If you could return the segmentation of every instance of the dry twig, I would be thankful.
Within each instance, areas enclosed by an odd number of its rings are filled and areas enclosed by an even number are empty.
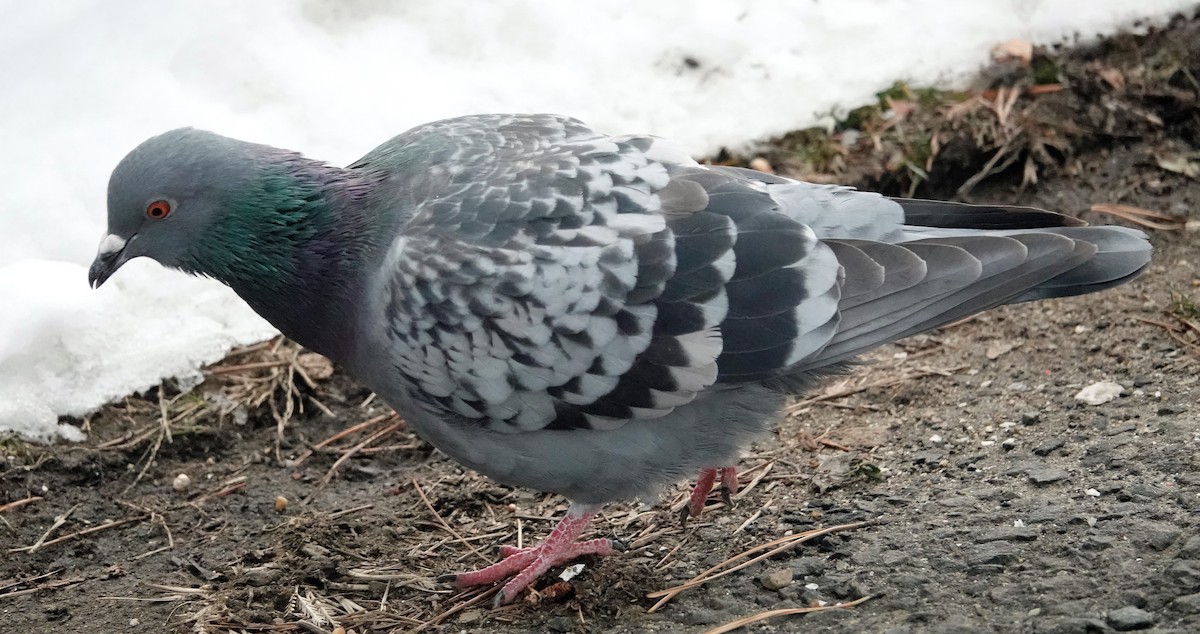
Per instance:
[[[396,422],[370,436],[358,444],[345,451],[334,463],[314,488],[312,492],[302,500],[301,504],[306,505],[314,498],[316,494],[326,486],[332,479],[334,475],[341,466],[343,464],[359,451],[377,440],[401,428],[403,423]]]
[[[750,549],[732,557],[704,571],[684,584],[647,594],[647,598],[661,598],[658,602],[648,610],[649,614],[655,612],[676,596],[689,589],[697,587],[780,553],[791,549],[803,543],[824,535],[857,529],[871,524],[873,522],[858,522],[817,529],[783,537]],[[723,567],[762,551],[767,552],[727,568]]]
[[[742,618],[705,631],[704,634],[724,634],[757,622],[777,617],[818,612],[829,610],[849,608],[861,604],[872,597],[866,596],[853,601],[822,606],[815,606],[803,608],[791,608],[771,610]]]
[[[1142,227],[1156,230],[1175,231],[1184,229],[1187,221],[1186,217],[1168,215],[1132,206],[1119,204],[1098,203],[1090,206],[1090,211],[1110,215],[1127,221]]]
[[[948,376],[968,366],[963,366],[942,369],[932,368],[921,368],[898,377],[893,377],[851,387],[847,387],[831,392],[815,396],[795,402],[787,408],[786,413],[790,415],[807,406],[821,402],[840,398],[876,388],[893,386],[916,379],[934,375],[941,376]]]
[[[65,515],[55,519],[56,523],[34,544],[30,546],[11,548],[7,552],[34,552],[43,547],[47,547],[90,534],[133,522],[148,519],[148,516],[139,517],[107,522],[103,524],[78,531],[47,541],[46,537],[62,524],[66,519]],[[63,522],[58,522],[61,518]]]
[[[0,513],[12,510],[15,510],[23,506],[42,500],[44,498],[40,496],[32,496],[7,503],[0,506]]]
[[[471,551],[486,562],[492,562],[489,558],[484,555],[459,533],[446,522],[444,518],[438,513],[431,503],[417,480],[414,477],[411,481],[419,496],[426,507],[434,516],[437,521],[443,528]]]

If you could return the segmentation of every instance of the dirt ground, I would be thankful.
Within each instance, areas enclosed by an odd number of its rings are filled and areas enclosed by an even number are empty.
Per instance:
[[[938,93],[897,85],[878,105],[844,114],[834,131],[800,131],[763,146],[760,158],[786,173],[917,195],[1033,205],[1080,215],[1090,221],[1148,225],[1156,249],[1154,266],[1136,282],[1102,294],[1005,308],[880,350],[860,372],[797,404],[774,438],[749,450],[732,509],[713,496],[705,513],[682,529],[677,519],[684,483],[663,500],[608,506],[592,533],[619,537],[630,550],[605,560],[591,560],[567,583],[547,576],[528,601],[494,611],[487,591],[456,592],[437,581],[438,575],[490,563],[500,544],[540,540],[566,508],[561,498],[503,487],[464,470],[418,439],[353,381],[290,344],[276,341],[236,353],[210,370],[201,386],[166,385],[92,415],[86,443],[45,446],[0,439],[0,623],[12,632],[703,632],[772,610],[828,606],[866,598],[852,607],[760,620],[743,631],[904,632],[1200,632],[1200,267],[1200,21],[1180,18],[1165,31],[999,63],[970,94]],[[684,590],[662,605],[651,593],[677,586],[752,549],[782,538],[787,547],[759,562]],[[1104,380],[1121,385],[1121,396],[1096,406],[1075,399],[1082,388]],[[808,531],[851,524],[843,530],[810,537]]]

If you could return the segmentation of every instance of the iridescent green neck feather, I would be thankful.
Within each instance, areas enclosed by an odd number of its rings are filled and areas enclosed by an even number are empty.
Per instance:
[[[354,299],[361,292],[364,257],[377,246],[372,239],[378,222],[362,202],[370,188],[355,173],[288,154],[268,162],[239,188],[231,189],[223,212],[190,247],[177,264],[185,270],[213,277],[229,285],[260,314],[285,334],[308,347],[335,358],[343,357],[353,343]]]

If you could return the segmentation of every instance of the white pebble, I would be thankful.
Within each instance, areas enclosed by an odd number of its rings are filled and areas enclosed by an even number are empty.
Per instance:
[[[585,566],[584,564],[574,564],[574,565],[566,567],[558,577],[563,581],[569,581],[578,575],[584,570]]]
[[[1089,330],[1087,326],[1080,324],[1075,327],[1074,330],[1075,334],[1081,334],[1086,332]]]
[[[1116,383],[1108,381],[1101,381],[1088,386],[1079,391],[1074,398],[1093,406],[1107,403],[1117,398],[1125,390],[1122,386]]]
[[[1099,497],[1101,494],[1097,489],[1093,488],[1088,488],[1090,489],[1085,490],[1085,494],[1089,496],[1095,497]]]
[[[191,481],[190,477],[187,474],[181,473],[174,478],[172,485],[175,490],[180,492],[185,491],[190,487]]]
[[[934,434],[928,439],[932,443],[939,443],[943,442],[943,438],[939,435],[938,434]]]
[[[804,587],[809,590],[815,590],[819,589],[819,584],[815,583],[809,583],[804,586]]]

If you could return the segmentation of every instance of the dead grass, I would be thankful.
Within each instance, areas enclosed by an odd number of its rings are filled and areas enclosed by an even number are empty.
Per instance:
[[[1131,38],[1117,38],[1104,44],[1088,63],[1064,63],[1056,51],[1032,46],[1028,59],[1011,59],[994,67],[966,91],[951,91],[913,86],[901,80],[877,95],[876,103],[845,112],[829,112],[826,126],[794,131],[763,144],[755,153],[744,155],[723,150],[712,162],[765,168],[813,182],[854,183],[892,195],[966,199],[982,182],[1002,177],[1024,188],[1051,174],[1072,174],[1079,169],[1076,158],[1080,153],[1134,140],[1162,139],[1164,147],[1179,148],[1145,158],[1163,172],[1200,178],[1200,160],[1172,135],[1174,123],[1192,113],[1200,83],[1190,74],[1188,46],[1162,37],[1152,45],[1140,44]],[[1183,224],[1179,217],[1151,212],[1157,216],[1133,221],[1151,220],[1150,229],[1174,230]],[[1116,191],[1116,200],[1094,200],[1098,205],[1121,205],[1129,191]]]

